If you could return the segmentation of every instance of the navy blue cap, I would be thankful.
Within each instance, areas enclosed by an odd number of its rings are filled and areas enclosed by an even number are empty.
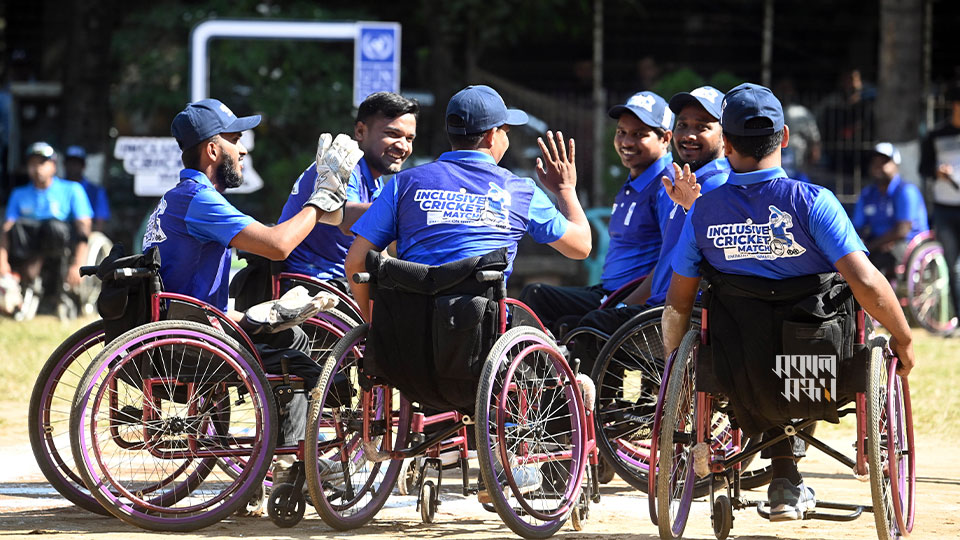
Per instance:
[[[784,116],[781,103],[768,88],[750,83],[744,83],[727,92],[721,107],[721,126],[724,131],[733,135],[750,136],[762,136],[771,135],[783,129],[784,125]],[[771,125],[758,128],[746,128],[745,123],[756,118],[764,118],[769,120]]]
[[[84,160],[86,159],[87,155],[85,148],[81,146],[77,145],[71,145],[66,149],[65,154],[65,158],[72,158]]]
[[[529,116],[522,110],[507,108],[501,96],[491,87],[484,85],[472,85],[461,90],[450,99],[446,111],[448,133],[461,135],[482,133],[492,128],[504,125],[518,126],[526,124]],[[463,120],[462,124],[458,122],[450,123],[449,118],[452,114]]]
[[[211,137],[223,133],[235,133],[254,128],[261,122],[261,115],[238,117],[225,105],[217,99],[208,98],[190,104],[175,117],[171,125],[171,133],[176,139],[181,149],[190,148]]]
[[[672,129],[674,116],[672,111],[668,108],[667,102],[662,97],[655,93],[647,91],[643,91],[635,94],[629,98],[625,104],[612,107],[608,112],[611,118],[618,119],[626,111],[633,113],[647,126],[668,130]]]
[[[46,160],[55,159],[56,153],[53,147],[49,144],[42,141],[32,143],[27,149],[26,154],[27,158],[34,156],[40,156],[46,159]]]
[[[669,107],[674,114],[679,114],[685,106],[691,103],[697,103],[703,107],[711,116],[719,120],[721,115],[721,104],[724,97],[723,93],[711,86],[702,86],[690,92],[683,92],[675,94],[669,101]]]

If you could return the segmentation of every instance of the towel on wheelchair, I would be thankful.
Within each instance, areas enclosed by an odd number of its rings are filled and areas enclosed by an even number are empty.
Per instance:
[[[854,345],[856,330],[856,305],[850,288],[838,273],[820,274],[780,280],[720,273],[704,262],[704,275],[708,283],[703,299],[703,305],[709,318],[706,325],[709,335],[698,356],[697,390],[723,393],[729,396],[737,427],[752,436],[795,419],[815,419],[838,423],[838,407],[866,384],[867,347]]]

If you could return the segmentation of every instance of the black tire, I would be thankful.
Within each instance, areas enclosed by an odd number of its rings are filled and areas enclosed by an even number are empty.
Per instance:
[[[875,521],[878,538],[882,540],[895,540],[901,537],[897,529],[889,483],[889,477],[884,471],[887,464],[887,445],[886,428],[887,416],[886,412],[887,398],[888,367],[885,354],[886,340],[881,338],[871,343],[871,352],[866,393],[866,415],[867,419],[866,438],[866,449],[870,484]]]
[[[438,504],[438,497],[437,488],[432,480],[427,480],[422,484],[420,492],[420,512],[423,523],[427,524],[434,523]]]
[[[731,500],[725,495],[720,495],[715,500],[711,519],[715,535],[718,540],[726,540],[732,527],[733,518]]]
[[[292,484],[284,483],[273,487],[269,497],[268,508],[268,513],[272,522],[279,527],[284,528],[289,528],[298,524],[303,518],[305,513],[306,501],[302,491]]]

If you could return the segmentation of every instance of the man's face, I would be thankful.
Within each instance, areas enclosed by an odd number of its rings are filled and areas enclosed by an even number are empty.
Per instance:
[[[714,118],[698,103],[690,103],[682,108],[676,119],[676,123],[673,132],[673,144],[676,151],[676,158],[680,165],[689,164],[692,171],[696,171],[705,164],[722,156],[723,143],[722,138],[722,131],[718,120]]]
[[[413,142],[416,136],[416,117],[409,113],[391,119],[378,114],[368,118],[367,122],[357,122],[355,129],[355,137],[359,147],[364,153],[364,157],[373,174],[378,177],[384,174],[391,174],[399,172],[404,162],[412,154]]]
[[[71,180],[78,181],[82,180],[85,164],[84,160],[75,158],[67,158],[65,161],[65,168],[66,178]]]
[[[876,154],[871,157],[869,168],[870,176],[874,179],[883,182],[889,182],[895,177],[898,171],[898,167],[893,160],[886,156],[880,154]]]
[[[34,184],[41,187],[45,187],[51,183],[52,179],[56,172],[56,164],[54,160],[45,158],[42,156],[29,156],[27,163],[28,173]]]
[[[619,117],[614,142],[615,148],[624,166],[628,168],[632,177],[636,177],[644,171],[655,161],[664,155],[668,147],[671,136],[669,131],[661,138],[654,129],[648,126],[632,113],[625,112]]]
[[[244,146],[239,142],[241,133],[222,133],[219,138],[219,143],[220,153],[216,171],[217,181],[223,185],[224,189],[238,187],[243,184],[242,169],[242,161],[247,152]]]

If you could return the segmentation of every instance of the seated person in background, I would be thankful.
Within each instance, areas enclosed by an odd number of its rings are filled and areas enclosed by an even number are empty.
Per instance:
[[[88,197],[93,210],[93,230],[103,231],[106,223],[110,218],[111,214],[107,192],[105,188],[94,183],[84,175],[87,153],[83,146],[73,145],[68,147],[65,153],[65,161],[66,179],[80,183]]]
[[[320,279],[342,281],[344,277],[344,258],[354,238],[349,229],[377,197],[383,185],[382,175],[397,173],[412,152],[419,109],[417,102],[391,92],[379,92],[369,95],[358,108],[354,136],[364,156],[353,170],[346,188],[347,198],[343,220],[339,227],[321,223],[316,225],[304,241],[294,248],[285,262],[285,271],[309,275]],[[311,195],[317,174],[315,164],[311,164],[296,181],[279,219],[281,224],[301,211],[304,201]],[[347,284],[341,283],[345,293]]]
[[[344,185],[361,154],[352,140],[343,134],[331,143],[329,134],[322,136],[317,155],[319,176],[313,191],[296,214],[283,223],[269,228],[238,210],[221,195],[225,189],[242,185],[242,161],[247,152],[240,140],[241,132],[259,125],[260,115],[237,118],[227,106],[215,99],[206,99],[190,104],[173,119],[171,131],[182,151],[183,168],[178,184],[164,195],[149,221],[143,242],[144,250],[157,246],[161,259],[161,275],[165,290],[193,297],[227,312],[228,280],[232,247],[275,260],[282,260],[321,222],[335,225],[340,221],[345,200]],[[303,378],[307,392],[316,384],[322,369],[309,356],[309,340],[302,329],[295,327],[278,333],[258,333],[251,336],[262,355],[266,373],[281,373],[281,358],[287,358],[290,372]],[[304,394],[297,394],[290,403],[281,427],[281,445],[295,445],[305,432],[307,403]],[[242,324],[243,313],[231,311],[226,314]]]
[[[914,364],[911,332],[890,284],[867,258],[864,246],[836,197],[826,188],[788,178],[780,165],[780,151],[788,145],[789,131],[784,124],[782,108],[775,96],[765,87],[745,83],[727,92],[721,110],[724,150],[732,169],[726,183],[699,198],[687,215],[673,260],[673,276],[668,290],[663,317],[664,351],[676,350],[688,327],[689,319],[701,280],[701,261],[705,261],[719,272],[776,279],[839,271],[848,283],[857,301],[891,333],[890,346],[900,359],[899,374],[907,377]],[[768,491],[772,521],[802,519],[804,513],[815,506],[814,491],[803,484],[796,461],[805,454],[802,440],[792,437],[771,446],[762,456],[772,458],[773,478]],[[775,212],[793,218],[788,223],[793,246],[779,255],[770,248],[770,239],[755,234],[717,233],[746,224],[767,224]],[[764,433],[764,437],[782,434],[783,430],[776,427]]]
[[[36,289],[36,281],[43,275],[41,288],[45,301],[56,302],[52,307],[68,303],[65,286],[73,287],[80,283],[79,268],[86,259],[87,239],[90,233],[92,210],[88,199],[81,186],[56,176],[56,155],[54,149],[46,142],[36,142],[27,148],[27,165],[31,183],[13,190],[6,209],[6,217],[0,237],[0,275],[8,275],[14,268],[21,274],[21,283]]]
[[[660,179],[664,175],[673,176],[672,159],[668,151],[672,135],[673,115],[663,98],[651,92],[641,92],[632,96],[625,104],[610,108],[609,116],[618,120],[614,146],[623,164],[629,171],[628,178],[615,198],[609,226],[610,243],[605,259],[601,283],[583,287],[560,287],[537,283],[524,287],[519,299],[531,308],[548,328],[556,333],[561,318],[568,317],[574,322],[588,312],[597,308],[609,294],[632,280],[649,274],[654,266],[661,247],[662,227],[669,212],[668,202],[658,198],[662,188]]]
[[[876,145],[869,164],[868,173],[875,183],[864,187],[854,209],[853,224],[866,246],[871,262],[890,280],[896,279],[895,270],[897,264],[903,260],[908,243],[918,234],[929,230],[926,207],[922,194],[916,186],[902,179],[899,173],[900,153],[892,144],[884,142]]]

